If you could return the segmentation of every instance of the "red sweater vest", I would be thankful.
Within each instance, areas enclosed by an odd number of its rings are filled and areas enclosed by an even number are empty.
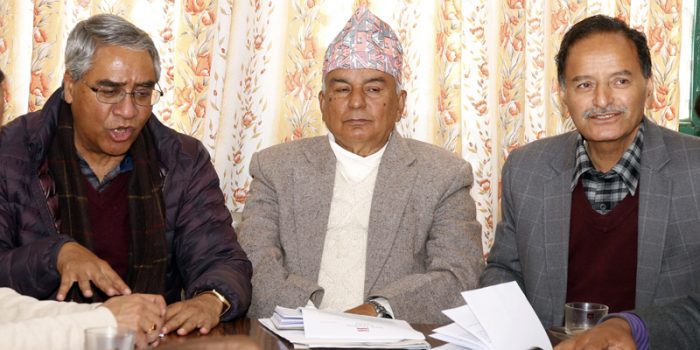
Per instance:
[[[638,205],[638,189],[634,196],[628,196],[611,211],[602,216],[593,209],[584,192],[582,183],[580,180],[572,194],[572,200],[569,243],[567,290],[567,302],[583,301],[601,303],[609,306],[610,313],[633,309],[635,305],[637,253]]]
[[[108,262],[124,281],[126,281],[129,262],[129,253],[131,234],[128,211],[128,185],[131,172],[120,173],[101,193],[94,189],[83,176],[83,184],[88,202],[88,209],[93,241],[93,252],[100,258]]]

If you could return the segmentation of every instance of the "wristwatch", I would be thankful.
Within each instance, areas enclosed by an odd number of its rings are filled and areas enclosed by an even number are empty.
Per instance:
[[[368,303],[374,307],[376,314],[377,312],[377,317],[382,318],[386,318],[393,319],[393,318],[382,304],[374,300],[369,300]]]
[[[224,308],[220,315],[220,316],[226,313],[231,307],[231,303],[220,293],[214,289],[206,291],[199,293],[196,295],[209,294],[213,295],[220,301],[221,301],[224,306]]]

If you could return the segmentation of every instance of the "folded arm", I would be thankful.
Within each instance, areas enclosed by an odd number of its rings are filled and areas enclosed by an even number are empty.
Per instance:
[[[85,328],[117,325],[115,318],[107,308],[99,308],[97,304],[87,304],[67,303],[51,301],[39,301],[33,298],[20,295],[8,288],[0,288],[0,307],[3,311],[0,315],[0,348],[7,349],[18,349],[22,348],[33,349],[45,348],[60,349],[75,349],[84,347],[83,333]]]

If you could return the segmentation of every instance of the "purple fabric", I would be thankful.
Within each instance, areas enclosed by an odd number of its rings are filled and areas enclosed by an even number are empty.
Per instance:
[[[626,320],[630,326],[635,343],[638,350],[649,350],[649,335],[643,320],[635,314],[630,312],[624,312],[618,313],[611,314],[602,320],[601,322],[605,320],[613,317],[617,317],[622,318]]]

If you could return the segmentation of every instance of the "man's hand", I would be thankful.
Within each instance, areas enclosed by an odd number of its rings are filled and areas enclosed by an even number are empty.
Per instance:
[[[162,330],[163,335],[176,330],[178,335],[186,335],[197,327],[201,334],[206,334],[219,323],[220,315],[223,310],[224,304],[215,296],[209,293],[204,293],[198,295],[191,299],[175,303],[168,306],[165,319],[166,323]]]
[[[375,308],[372,304],[368,303],[365,303],[351,309],[345,311],[345,313],[350,313],[354,314],[370,316],[374,317],[378,316]]]
[[[57,295],[57,300],[61,301],[65,300],[66,295],[74,283],[78,283],[83,295],[88,298],[92,297],[93,293],[90,286],[91,281],[98,288],[110,296],[131,294],[131,291],[126,284],[112,268],[108,263],[100,259],[89,250],[77,243],[73,242],[68,242],[63,245],[59,251],[57,259],[57,269],[61,277],[61,283]]]
[[[636,346],[628,323],[624,318],[615,317],[607,320],[593,328],[573,338],[569,339],[555,347],[555,350],[576,350],[580,349],[585,350],[603,349],[616,350],[635,350]]]
[[[159,336],[159,330],[163,327],[166,310],[166,305],[163,297],[159,295],[141,294],[135,294],[131,295],[112,297],[101,306],[108,308],[116,318],[118,326],[134,330],[136,333],[136,344],[137,348],[145,348],[150,345],[155,346],[158,344]]]

